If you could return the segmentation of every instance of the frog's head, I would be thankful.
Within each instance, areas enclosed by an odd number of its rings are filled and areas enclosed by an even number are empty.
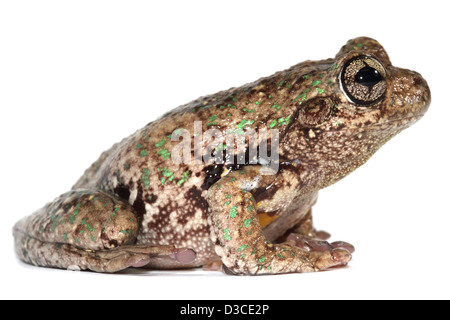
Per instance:
[[[364,126],[383,125],[394,122],[400,125],[411,124],[423,116],[427,110],[431,101],[430,91],[426,82],[419,73],[393,66],[384,48],[375,40],[365,37],[361,37],[349,41],[339,52],[335,59],[335,64],[339,65],[339,76],[336,80],[340,87],[339,98],[341,107],[347,108],[347,116],[342,118],[342,125],[352,127],[361,127],[361,120],[364,120]],[[354,116],[349,116],[350,112]]]
[[[365,162],[378,148],[395,135],[421,118],[427,110],[431,100],[430,91],[425,80],[416,72],[393,66],[385,50],[377,41],[364,37],[349,40],[333,59],[311,62],[307,65],[308,71],[308,80],[302,80],[304,93],[298,107],[297,120],[290,131],[291,138],[295,136],[296,154],[301,161],[312,164],[319,164],[330,169],[322,172],[327,172],[324,183],[328,185],[341,178]],[[287,143],[286,150],[294,147],[292,143]]]

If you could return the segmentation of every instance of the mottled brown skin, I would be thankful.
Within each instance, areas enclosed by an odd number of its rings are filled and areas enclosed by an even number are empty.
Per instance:
[[[369,38],[357,38],[348,42],[333,59],[304,62],[252,83],[198,99],[171,111],[106,151],[85,173],[70,191],[30,216],[19,221],[13,228],[17,255],[25,262],[41,266],[105,272],[114,272],[131,267],[167,269],[207,266],[214,269],[220,259],[226,272],[234,274],[268,274],[317,271],[348,264],[354,247],[344,242],[326,243],[327,233],[316,231],[312,224],[311,208],[316,201],[319,190],[336,182],[367,161],[385,142],[421,118],[430,104],[430,91],[425,81],[418,73],[392,66],[388,56],[379,43]],[[178,142],[171,139],[181,129],[188,130],[194,142],[194,121],[202,121],[202,131],[214,129],[244,133],[251,129],[257,132],[264,128],[278,129],[280,134],[280,170],[271,171],[264,163],[236,165],[198,163],[176,164],[170,159]],[[212,147],[221,149],[220,143]]]

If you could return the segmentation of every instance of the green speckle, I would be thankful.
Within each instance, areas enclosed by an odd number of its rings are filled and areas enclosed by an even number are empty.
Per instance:
[[[290,116],[288,116],[284,118],[279,118],[278,121],[278,126],[284,125],[288,125],[290,121]]]
[[[166,140],[164,139],[161,140],[154,145],[158,148],[159,148],[165,145],[166,144]]]
[[[278,110],[282,109],[281,108],[281,107],[277,102],[273,102],[275,103],[270,107],[276,108]]]
[[[304,75],[303,78],[305,79],[307,79],[311,76],[309,75]]]
[[[167,180],[171,181],[175,178],[173,172],[168,168],[166,167],[163,169],[158,168],[158,171],[162,172],[162,175],[167,178]]]
[[[292,102],[295,102],[299,100],[299,98],[301,102],[305,101],[307,100],[307,96],[306,92],[307,92],[306,90],[300,94],[294,99],[293,98]]]
[[[267,266],[267,269],[270,270],[271,270],[271,266]]]
[[[147,150],[143,149],[144,150],[141,150],[139,155],[141,156],[139,157],[144,157],[148,156],[148,154]]]
[[[149,177],[150,173],[150,169],[148,168],[144,168],[142,172],[141,182],[142,182],[146,190],[147,189],[150,187],[150,181]]]
[[[324,89],[320,88],[316,88],[316,91],[320,94],[322,94],[326,92]]]
[[[125,169],[123,170],[127,170],[126,171],[130,169],[130,164],[126,163],[127,164],[124,164],[123,168]]]
[[[237,126],[237,128],[241,129],[245,128],[245,126],[253,124],[256,121],[252,120],[247,120],[245,119],[241,121]]]
[[[230,233],[228,228],[226,229],[224,229],[224,239],[228,241],[232,240],[231,239]]]
[[[314,86],[316,86],[322,83],[322,81],[320,80],[317,80],[313,81],[311,85]]]
[[[261,105],[263,103],[259,101],[256,101],[255,104],[257,105]]]
[[[217,125],[217,122],[215,120],[219,117],[216,115],[212,115],[214,116],[210,116],[209,119],[210,122],[207,123],[207,126],[216,125]]]
[[[241,245],[240,248],[237,249],[238,252],[240,252],[246,249],[248,247],[245,245]]]
[[[180,185],[184,184],[185,181],[183,180],[179,180],[177,183],[178,186],[182,186]]]
[[[90,237],[93,242],[97,242],[97,238],[93,236]]]
[[[362,43],[358,43],[357,45],[356,43],[356,47],[360,48],[364,46],[363,45]]]
[[[96,231],[95,230],[90,224],[86,224],[86,229],[87,227],[90,232]]]
[[[162,158],[167,160],[168,159],[170,158],[170,153],[167,149],[163,148],[165,149],[162,149],[157,152]]]
[[[230,216],[231,218],[235,218],[237,214],[237,208],[238,207],[234,206],[230,209]]]
[[[277,120],[274,119],[274,121],[273,119],[269,126],[271,129],[275,127],[277,124]]]
[[[190,174],[191,174],[189,170],[186,170],[182,175],[180,180],[177,183],[178,186],[180,186],[185,183],[185,182],[189,180]]]
[[[231,204],[231,201],[228,201],[223,204],[226,206],[228,205]]]
[[[254,218],[251,218],[244,220],[244,222],[243,222],[245,227],[248,228],[253,221]]]
[[[69,218],[69,222],[73,225],[76,217],[79,213],[79,208],[81,207],[81,203],[79,203],[76,205],[76,209],[73,213]]]
[[[136,149],[141,149],[145,147],[139,142],[138,144],[137,142]]]
[[[120,231],[120,232],[126,235],[127,234],[128,234],[127,230],[124,230]]]
[[[66,241],[67,243],[68,239],[68,234],[66,233],[63,234],[64,241]]]
[[[61,218],[58,216],[56,216],[52,218],[52,223],[51,232],[55,232],[53,231],[55,230],[57,225],[58,225],[58,220]]]
[[[251,205],[250,204],[247,208],[247,211],[252,211],[253,210],[253,206]]]
[[[262,255],[258,261],[261,263],[263,263],[265,261],[265,257],[263,256]]]
[[[87,218],[84,218],[83,220],[82,218],[81,225],[85,225],[87,222]]]
[[[166,179],[165,178],[161,178],[160,181],[162,186],[163,185],[164,187]]]

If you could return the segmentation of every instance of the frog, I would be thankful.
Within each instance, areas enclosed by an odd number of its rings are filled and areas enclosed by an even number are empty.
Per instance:
[[[305,61],[250,83],[199,98],[166,113],[105,151],[84,173],[71,189],[32,214],[18,221],[13,228],[14,245],[17,256],[25,263],[43,267],[113,273],[132,268],[155,270],[176,270],[202,267],[207,270],[220,270],[231,275],[257,275],[314,272],[348,265],[355,250],[350,243],[342,241],[329,242],[330,234],[313,226],[312,211],[320,190],[334,184],[360,167],[386,142],[422,118],[428,109],[431,101],[431,93],[426,81],[419,73],[393,66],[387,53],[377,40],[367,37],[357,37],[344,44],[333,58]],[[270,157],[249,153],[254,150],[263,152],[263,141],[271,151]],[[248,132],[262,136],[266,139],[252,140]],[[220,134],[233,137],[228,140],[219,139]],[[240,138],[242,143],[238,148],[232,143]],[[213,130],[208,140],[205,133]]]

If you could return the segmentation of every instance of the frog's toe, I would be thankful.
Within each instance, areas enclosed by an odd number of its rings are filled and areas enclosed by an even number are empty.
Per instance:
[[[343,248],[335,248],[330,251],[317,253],[318,252],[313,252],[313,257],[318,256],[313,262],[315,269],[320,271],[325,270],[332,267],[346,266],[350,260],[351,260],[352,256],[350,252]]]
[[[342,241],[337,241],[332,243],[331,242],[331,246],[333,246],[333,248],[343,248],[350,252],[350,253],[354,253],[355,251],[355,247],[349,243]]]
[[[314,233],[315,237],[322,240],[328,240],[331,236],[331,234],[327,232],[322,230],[318,231],[315,230]]]
[[[342,241],[338,241],[330,243],[326,241],[321,238],[317,239],[295,233],[291,233],[286,239],[286,241],[295,244],[295,246],[307,251],[329,251],[336,248],[342,248],[347,250],[348,252],[352,253],[356,252],[354,246],[347,242]]]
[[[286,241],[292,245],[294,245],[304,251],[309,253],[308,258],[310,259],[316,270],[324,270],[331,267],[344,266],[348,264],[352,257],[352,254],[355,250],[351,244],[341,241],[330,243],[326,241],[315,239],[298,234],[292,233],[287,237]]]

